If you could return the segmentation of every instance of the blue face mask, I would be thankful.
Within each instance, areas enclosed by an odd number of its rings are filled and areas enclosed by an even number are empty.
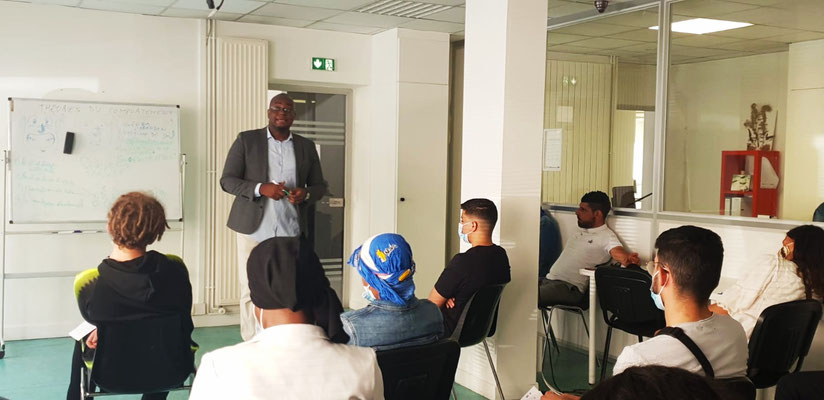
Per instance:
[[[663,310],[664,310],[664,306],[662,298],[660,292],[663,291],[663,285],[660,290],[659,293],[655,293],[653,288],[655,276],[661,271],[657,271],[653,274],[652,279],[652,283],[650,288],[651,298],[653,299],[654,303],[658,309]]]
[[[468,234],[462,232],[462,227],[466,224],[464,223],[459,223],[458,226],[458,232],[460,239],[464,242],[468,244],[471,244],[468,238]]]
[[[369,286],[364,285],[364,291],[362,295],[365,299],[371,302],[376,301],[377,299],[371,291]]]

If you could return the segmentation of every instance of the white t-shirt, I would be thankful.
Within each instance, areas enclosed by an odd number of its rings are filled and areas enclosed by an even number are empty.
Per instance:
[[[790,301],[805,299],[806,295],[804,283],[798,273],[796,264],[778,255],[773,255],[768,259],[763,260],[758,267],[751,270],[733,286],[725,290],[717,300],[718,304],[729,312],[730,316],[740,322],[749,338],[760,315],[768,306]]]
[[[589,278],[579,273],[580,268],[591,267],[607,262],[611,259],[610,250],[622,245],[615,233],[605,224],[596,228],[587,229],[581,228],[567,242],[562,252],[551,268],[545,278],[564,281],[574,285],[583,293]]]
[[[728,378],[746,376],[748,353],[747,337],[741,325],[729,316],[713,314],[712,316],[704,320],[677,325],[702,351],[712,366],[716,378]],[[613,370],[613,375],[617,375],[630,367],[637,366],[656,365],[680,368],[703,375],[703,370],[699,362],[689,349],[677,339],[668,335],[660,335],[643,342],[625,347],[617,360]]]

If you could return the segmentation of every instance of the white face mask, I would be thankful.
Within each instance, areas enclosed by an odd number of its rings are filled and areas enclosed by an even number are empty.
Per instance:
[[[362,295],[365,299],[371,302],[376,301],[377,299],[374,295],[370,289],[371,288],[367,285],[363,285],[364,291]]]
[[[458,232],[460,239],[464,242],[468,244],[471,244],[468,238],[468,234],[467,233],[463,233],[463,229],[462,229],[464,225],[465,225],[469,223],[459,223],[458,226]]]
[[[256,336],[265,330],[262,324],[262,309],[258,309],[260,310],[259,316],[256,312],[256,317],[258,317],[259,318],[255,318],[255,336]]]

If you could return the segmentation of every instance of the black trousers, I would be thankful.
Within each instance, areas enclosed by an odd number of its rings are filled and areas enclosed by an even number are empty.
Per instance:
[[[804,372],[792,373],[781,378],[778,383],[775,396],[775,400],[819,400],[824,398],[824,371],[808,371]]]
[[[81,369],[84,363],[84,359],[88,360],[92,359],[95,350],[88,349],[84,352],[79,341],[76,340],[72,357],[71,366],[70,384],[67,390],[67,400],[80,400],[81,398],[80,388],[81,380]],[[162,393],[142,394],[142,400],[164,400],[167,398],[168,392],[160,392]],[[94,390],[95,386],[92,382],[90,389]]]

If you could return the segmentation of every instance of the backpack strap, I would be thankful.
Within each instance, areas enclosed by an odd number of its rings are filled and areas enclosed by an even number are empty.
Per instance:
[[[714,379],[715,375],[711,364],[699,347],[695,343],[681,328],[675,327],[665,327],[659,331],[656,335],[666,335],[671,336],[683,343],[699,362],[707,378]]]

